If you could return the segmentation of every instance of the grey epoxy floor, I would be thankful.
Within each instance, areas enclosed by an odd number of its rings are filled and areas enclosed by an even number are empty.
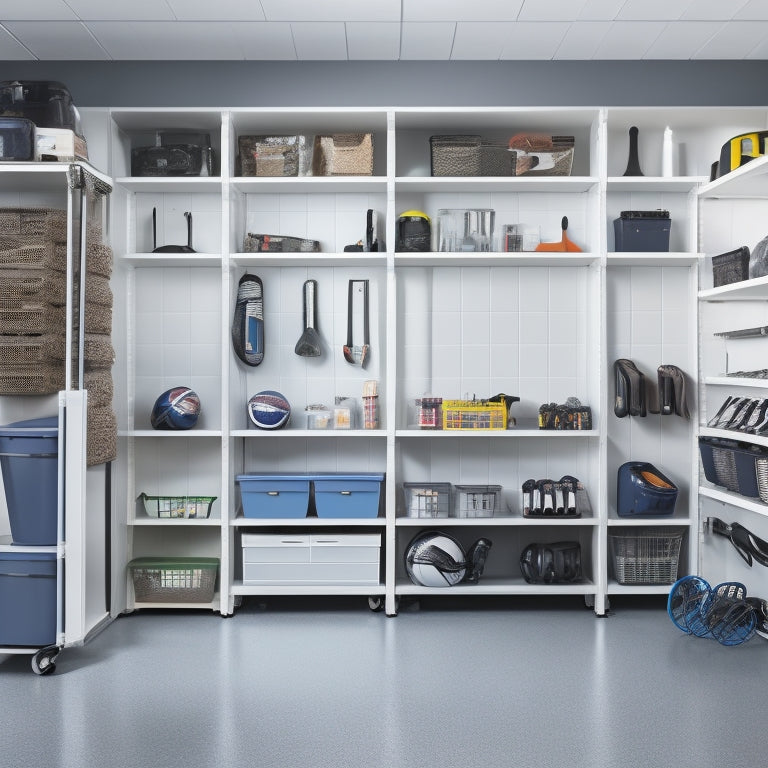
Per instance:
[[[3,768],[200,768],[249,766],[291,768],[426,766],[430,768],[579,768],[754,767],[766,765],[767,733],[768,643],[758,637],[735,649],[683,635],[668,621],[662,598],[613,600],[610,617],[598,620],[577,597],[559,600],[506,599],[466,602],[437,598],[404,608],[395,619],[370,611],[361,599],[276,600],[261,606],[248,601],[232,619],[210,614],[143,611],[119,618],[84,647],[64,649],[52,676],[38,677],[31,672],[29,656],[0,657],[0,752]]]

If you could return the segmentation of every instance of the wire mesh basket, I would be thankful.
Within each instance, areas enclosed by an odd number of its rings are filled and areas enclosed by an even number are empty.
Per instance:
[[[680,553],[684,532],[680,530],[628,529],[609,534],[615,579],[622,585],[639,585],[672,584],[677,578]]]
[[[152,496],[142,493],[139,497],[147,515],[154,518],[173,519],[205,519],[209,517],[213,503],[217,497],[197,496]]]
[[[460,518],[475,518],[492,517],[500,507],[500,501],[501,485],[455,485],[456,497],[454,508],[454,516]]]
[[[407,517],[424,518],[445,518],[451,516],[452,506],[452,483],[403,483],[405,498],[405,509]]]
[[[128,565],[133,581],[135,601],[139,603],[209,603],[213,600],[215,584],[219,562],[218,558],[159,558],[147,557],[132,560]]]
[[[443,430],[506,430],[508,414],[506,402],[492,402],[480,400],[444,400],[442,405],[443,425]]]

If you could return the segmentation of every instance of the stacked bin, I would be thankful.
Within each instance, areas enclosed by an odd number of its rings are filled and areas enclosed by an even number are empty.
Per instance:
[[[17,422],[0,428],[0,462],[13,544],[22,547],[53,547],[58,542],[58,417],[50,417]],[[53,644],[56,638],[57,556],[55,551],[21,551],[17,552],[0,552],[0,645],[41,646]]]

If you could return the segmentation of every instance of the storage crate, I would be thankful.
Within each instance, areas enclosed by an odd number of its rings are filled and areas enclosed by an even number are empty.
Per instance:
[[[354,176],[358,175],[369,176],[373,175],[373,135],[369,133],[337,133],[329,135],[319,135],[315,137],[312,158],[312,172],[314,176]]]
[[[748,247],[744,246],[743,247],[718,255],[712,256],[713,286],[718,287],[749,279],[749,271],[750,251]]]
[[[378,517],[381,485],[385,476],[381,473],[366,473],[332,474],[325,475],[317,475],[312,478],[316,514],[320,518],[373,518]]]
[[[451,516],[452,506],[452,483],[417,483],[407,482],[403,484],[405,503],[405,513],[407,517],[422,518],[445,518]]]
[[[0,552],[0,646],[47,646],[56,642],[57,619],[57,565],[55,552]]]
[[[699,438],[699,448],[706,479],[713,484],[722,486],[733,492],[749,497],[759,497],[756,467],[756,461],[765,456],[765,452],[757,447],[735,441],[712,438]]]
[[[657,584],[673,584],[677,578],[680,553],[684,532],[679,530],[627,528],[609,534],[614,572],[615,577],[619,584],[627,585],[636,584],[652,585]]]
[[[321,252],[320,242],[312,239],[277,235],[247,233],[244,239],[244,252]]]
[[[455,485],[456,498],[454,509],[454,516],[460,518],[477,518],[492,517],[500,508],[500,499],[501,485]]]
[[[506,402],[495,403],[486,401],[464,400],[443,400],[443,430],[501,430],[506,429],[508,415]]]
[[[192,496],[150,496],[143,493],[138,497],[142,502],[145,512],[150,517],[168,519],[205,519],[209,517],[213,503],[217,497]]]
[[[170,558],[146,557],[132,560],[128,565],[132,578],[136,603],[209,603],[213,600],[215,585],[219,562],[218,558],[204,558],[184,557]]]
[[[236,476],[236,483],[240,484],[243,514],[247,518],[272,518],[281,519],[306,517],[309,505],[310,475],[292,474],[249,474]]]
[[[431,163],[431,176],[514,176],[514,166],[515,154],[509,151],[506,144],[484,140],[480,135],[438,135],[430,137]]]

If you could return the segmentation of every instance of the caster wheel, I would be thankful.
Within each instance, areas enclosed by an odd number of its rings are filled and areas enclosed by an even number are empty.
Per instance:
[[[60,652],[60,648],[56,646],[54,647],[44,648],[33,655],[31,663],[33,672],[38,675],[45,675],[53,673],[56,667],[55,660]]]
[[[368,596],[368,605],[371,611],[376,612],[381,612],[384,607],[384,597],[379,595],[374,596]]]

